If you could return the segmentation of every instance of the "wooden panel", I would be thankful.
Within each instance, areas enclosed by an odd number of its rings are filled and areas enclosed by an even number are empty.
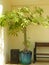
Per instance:
[[[36,42],[35,45],[36,43],[36,47],[49,47],[49,42]]]
[[[19,49],[11,49],[11,63],[16,64],[20,63],[19,62]]]

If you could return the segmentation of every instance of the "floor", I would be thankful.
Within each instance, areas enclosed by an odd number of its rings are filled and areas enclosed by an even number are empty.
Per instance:
[[[30,64],[31,65],[49,65],[49,62],[38,62]],[[23,65],[21,64],[3,64],[6,65]]]

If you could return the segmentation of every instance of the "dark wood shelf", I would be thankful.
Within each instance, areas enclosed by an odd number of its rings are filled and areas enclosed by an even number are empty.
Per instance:
[[[49,53],[36,53],[36,55],[49,55]]]
[[[45,57],[47,56],[43,57],[35,57],[38,58],[49,58],[49,57]]]
[[[35,45],[36,43],[36,47],[49,47],[49,42],[36,42]]]
[[[49,60],[37,60],[37,62],[45,62],[43,63],[48,62],[49,64]]]

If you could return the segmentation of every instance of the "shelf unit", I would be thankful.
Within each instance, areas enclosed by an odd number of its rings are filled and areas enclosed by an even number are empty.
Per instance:
[[[40,47],[42,49],[43,48],[47,49],[45,48],[49,48],[49,42],[35,42],[34,55],[34,62],[39,61],[49,61],[49,57],[49,53],[40,53],[42,52],[38,53],[37,50],[37,46],[39,50]],[[44,57],[44,60],[39,60],[39,59],[43,59]],[[47,58],[48,60],[46,60]],[[38,58],[38,61],[37,59]]]

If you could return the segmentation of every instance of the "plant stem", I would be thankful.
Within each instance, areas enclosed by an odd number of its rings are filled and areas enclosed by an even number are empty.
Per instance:
[[[26,31],[26,27],[24,27],[24,47],[25,47],[24,49],[26,52],[27,48],[27,36]]]

